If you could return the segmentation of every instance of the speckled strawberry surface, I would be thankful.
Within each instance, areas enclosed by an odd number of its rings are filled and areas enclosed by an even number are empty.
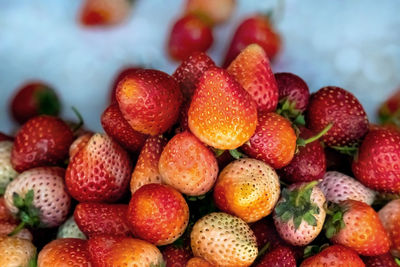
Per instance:
[[[363,267],[365,266],[363,262],[356,252],[344,246],[338,245],[332,245],[325,249],[321,252],[314,256],[310,257],[303,261],[300,267],[318,267],[322,266],[343,267],[349,266],[356,267]]]
[[[24,267],[29,266],[29,262],[35,257],[36,253],[36,249],[32,243],[28,240],[15,237],[0,236],[0,266],[20,266]]]
[[[390,238],[391,242],[391,252],[395,257],[400,257],[400,199],[396,199],[398,200],[393,200],[386,204],[379,212],[379,217],[382,223]]]

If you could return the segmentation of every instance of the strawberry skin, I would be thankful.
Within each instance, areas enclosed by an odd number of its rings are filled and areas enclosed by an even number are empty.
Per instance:
[[[79,19],[81,24],[85,26],[91,27],[96,26],[108,26],[121,23],[128,17],[131,9],[131,2],[127,0],[85,0],[80,15]]]
[[[381,106],[378,111],[379,118],[381,123],[389,126],[392,125],[399,127],[400,127],[400,88],[398,88],[396,92],[387,99]]]
[[[89,132],[78,137],[71,145],[69,149],[69,154],[70,160],[83,148],[84,148],[92,137],[93,135],[93,133]]]
[[[292,73],[275,73],[275,77],[278,87],[279,97],[279,101],[283,101],[286,100],[290,102],[290,103],[294,103],[294,108],[302,113],[307,109],[308,104],[310,95],[308,86],[300,77]]]
[[[294,156],[296,147],[296,135],[289,120],[275,113],[260,113],[258,119],[258,124],[255,133],[250,139],[242,148],[245,153],[251,157],[261,160],[270,165],[276,169],[282,168],[290,163]]]
[[[329,146],[351,146],[359,143],[368,131],[369,125],[368,119],[363,107],[354,95],[339,87],[329,86],[320,89],[311,96],[307,115],[308,128],[315,132],[321,132],[328,124],[333,123],[332,127],[321,139]]]
[[[396,262],[393,257],[390,253],[386,253],[381,255],[369,257],[362,257],[362,259],[364,262],[366,267],[397,267],[399,266]]]
[[[221,0],[217,1],[211,0],[186,0],[185,13],[189,13],[198,14],[205,17],[208,23],[214,26],[221,23],[226,22],[231,16],[236,6],[236,0]]]
[[[189,209],[185,200],[181,194],[170,186],[155,184],[147,184],[138,189],[132,196],[129,206],[127,218],[129,224],[132,232],[135,236],[152,243],[156,245],[166,245],[172,243],[182,235],[186,228],[189,218]]]
[[[168,143],[161,154],[159,162],[159,170],[164,183],[173,187],[182,193],[192,196],[202,195],[208,192],[213,186],[217,178],[218,172],[218,163],[213,153],[191,133],[187,131],[174,136]]]
[[[6,236],[12,232],[18,225],[18,224],[12,222],[2,221],[0,219],[0,236]],[[32,241],[33,238],[31,232],[27,229],[24,228],[16,234],[12,235],[19,238],[24,239],[31,241]]]
[[[5,189],[8,183],[14,179],[18,174],[13,168],[12,164],[11,163],[11,153],[13,145],[13,142],[9,141],[0,141],[0,195],[4,194]]]
[[[362,143],[357,156],[352,165],[353,172],[356,178],[365,185],[372,189],[379,191],[393,193],[400,193],[400,170],[399,166],[400,158],[400,132],[398,131],[387,129],[380,129],[378,130],[373,130],[368,133]]]
[[[63,238],[54,240],[47,244],[40,252],[38,256],[38,267],[57,266],[91,267],[92,265],[89,256],[87,241],[85,240],[73,238]]]
[[[269,60],[265,52],[262,47],[256,44],[251,44],[242,51],[229,66],[227,70],[243,87],[253,98],[257,104],[258,111],[263,112],[274,112],[278,103],[278,89],[276,80],[270,66]]]
[[[253,134],[256,128],[257,122],[257,113],[256,104],[249,94],[225,70],[214,67],[206,71],[200,79],[198,86],[193,96],[188,115],[189,125],[191,132],[203,142],[210,146],[220,149],[234,149],[240,146],[248,140]]]
[[[296,267],[296,259],[293,251],[287,246],[278,246],[263,256],[261,260],[258,264],[254,265],[257,267]]]
[[[127,67],[123,69],[122,69],[115,78],[111,89],[110,99],[110,103],[118,102],[117,101],[116,96],[116,92],[119,82],[125,78],[125,76],[130,75],[128,74],[133,73],[137,70],[142,68],[138,67]]]
[[[35,261],[36,249],[32,243],[28,240],[15,237],[0,236],[0,266],[8,267],[9,266],[33,266],[29,263]]]
[[[257,221],[271,213],[279,198],[280,190],[279,180],[278,176],[273,168],[261,161],[254,159],[247,158],[236,160],[223,169],[219,176],[214,189],[214,200],[218,208],[223,211],[239,217],[248,223]]]
[[[73,215],[67,219],[59,228],[57,232],[57,239],[64,238],[74,238],[87,239],[87,238],[84,233],[80,230],[76,223],[74,219],[74,216]]]
[[[164,260],[166,261],[166,267],[177,267],[182,266],[182,267],[186,266],[187,262],[191,259],[192,255],[190,248],[184,247],[185,246],[179,247],[172,244],[165,247],[162,252]]]
[[[213,267],[215,266],[211,264],[205,260],[199,257],[193,257],[187,262],[186,267]]]
[[[284,245],[286,244],[280,237],[277,231],[276,231],[274,223],[271,217],[272,216],[268,216],[250,225],[251,228],[255,236],[256,236],[257,244],[258,249],[261,250],[268,242],[269,244],[269,248],[274,248],[280,245]]]
[[[179,109],[182,102],[182,95],[178,85],[172,77],[161,71],[147,69],[145,70],[138,70],[125,76],[118,85],[116,95],[120,110],[124,118],[126,119],[133,129],[144,134],[157,135],[162,133],[169,129],[176,121],[179,115]]]
[[[90,139],[84,147],[79,150],[71,160],[66,171],[66,175],[65,179],[68,190],[71,196],[80,202],[113,202],[119,199],[125,192],[129,184],[132,167],[131,161],[127,152],[108,136],[103,134],[96,133]]]
[[[104,111],[101,117],[101,123],[103,128],[107,134],[115,140],[122,146],[126,149],[132,152],[138,151],[143,146],[147,136],[143,134],[132,129],[128,122],[124,119],[122,114],[119,109],[117,103],[113,103]]]
[[[74,137],[72,131],[65,122],[58,118],[45,115],[41,115],[30,120],[23,125],[18,132],[15,138],[11,160],[13,166],[16,171],[21,172],[36,167],[54,165],[60,164],[67,156],[69,147],[73,141]]]
[[[379,212],[379,217],[385,229],[389,235],[392,244],[391,247],[391,254],[397,257],[400,257],[400,230],[399,232],[400,226],[400,199],[396,199],[391,201],[382,208]]]
[[[114,204],[92,203],[79,203],[76,207],[74,213],[74,218],[79,228],[85,235],[89,237],[100,234],[110,235],[119,236],[117,235],[126,236],[130,236],[130,230],[126,220],[127,213],[128,209],[128,205],[122,204]]]
[[[344,246],[338,245],[332,245],[325,249],[317,255],[310,257],[303,261],[300,267],[319,267],[323,266],[336,267],[349,267],[347,266],[356,267],[365,267],[363,262],[356,252],[351,249]]]
[[[0,196],[0,221],[12,222],[13,223],[17,221],[16,219],[8,208],[7,209],[5,198],[2,196]]]

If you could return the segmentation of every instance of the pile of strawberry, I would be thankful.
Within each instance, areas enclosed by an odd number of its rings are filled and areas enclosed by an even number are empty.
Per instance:
[[[121,75],[114,91],[112,100],[101,116],[101,122],[106,134],[82,130],[77,123],[68,123],[57,117],[60,102],[50,86],[35,83],[22,88],[12,103],[12,114],[22,125],[14,138],[0,134],[0,239],[0,266],[47,266],[342,266],[397,266],[394,257],[400,257],[400,132],[395,125],[387,126],[371,125],[361,104],[352,94],[342,88],[331,86],[325,87],[310,95],[307,84],[299,77],[290,73],[273,73],[266,52],[258,44],[249,44],[225,69],[218,67],[205,53],[196,52],[183,61],[172,76],[158,70],[133,68]]]

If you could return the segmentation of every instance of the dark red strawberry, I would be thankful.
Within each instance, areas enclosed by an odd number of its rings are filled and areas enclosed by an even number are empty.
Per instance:
[[[364,262],[366,267],[399,267],[393,257],[390,253],[386,253],[381,255],[369,257],[362,257],[362,259]]]
[[[315,132],[321,132],[328,124],[333,124],[332,128],[322,137],[322,139],[326,145],[338,147],[351,146],[358,144],[368,131],[369,125],[367,116],[362,106],[355,96],[349,92],[341,88],[332,86],[322,88],[311,96],[307,115],[308,128]]]
[[[112,103],[103,113],[101,117],[101,123],[105,132],[115,140],[121,145],[128,150],[134,152],[140,150],[144,144],[147,136],[141,133],[134,130],[124,118],[118,107],[118,103]]]
[[[181,63],[175,71],[176,72],[171,76],[175,78],[179,85],[183,95],[186,100],[191,99],[192,96],[203,73],[211,67],[215,66],[215,64],[209,56],[203,52],[194,52]]]
[[[254,266],[258,267],[296,267],[296,261],[295,254],[290,247],[286,246],[279,246],[274,248],[269,252],[264,255],[259,263]]]
[[[187,262],[190,260],[193,255],[191,251],[190,247],[181,246],[177,246],[173,244],[166,246],[162,251],[163,257],[166,263],[166,267],[185,267]]]
[[[261,250],[268,242],[269,244],[269,249],[274,248],[279,245],[283,245],[286,244],[280,237],[270,216],[256,222],[250,226],[256,236],[258,249]]]
[[[74,213],[74,217],[75,221],[79,228],[86,236],[90,237],[96,235],[103,234],[117,236],[129,236],[130,234],[129,226],[126,222],[126,218],[128,207],[128,205],[122,204],[113,204],[91,203],[79,203],[76,207]]]
[[[273,27],[266,16],[259,15],[255,15],[251,17],[246,19],[240,24],[235,33],[228,49],[223,66],[226,67],[230,64],[243,49],[249,45],[255,43],[261,46],[267,54],[270,60],[273,60],[281,48],[281,40],[279,35],[273,28]]]
[[[356,178],[368,187],[375,190],[384,192],[395,193],[400,193],[400,169],[399,165],[400,159],[400,132],[398,131],[387,129],[371,130],[366,136],[359,149],[358,154],[353,162],[352,167],[353,172]]]
[[[1,132],[0,133],[0,141],[13,141],[14,138],[5,134]]]
[[[36,167],[43,166],[56,165],[61,163],[67,158],[70,145],[72,144],[74,138],[73,133],[67,124],[60,119],[55,117],[45,115],[41,115],[30,120],[21,127],[15,138],[11,159],[12,164],[15,170],[19,172]]]
[[[58,97],[52,87],[42,82],[34,81],[35,82],[30,82],[17,89],[17,92],[11,102],[11,110],[13,118],[19,123],[22,124],[26,122],[30,119],[36,116],[44,114],[57,116],[60,111],[60,102]]]
[[[138,67],[126,67],[120,71],[114,80],[113,84],[111,88],[112,89],[111,92],[110,97],[111,103],[116,102],[116,92],[118,84],[125,76],[131,73],[133,73],[137,70],[142,68]]]
[[[169,39],[168,44],[168,52],[171,57],[175,60],[180,61],[184,60],[194,52],[204,52],[208,50],[211,46],[213,42],[212,28],[205,22],[199,17],[193,14],[187,14],[176,21],[172,28]]]

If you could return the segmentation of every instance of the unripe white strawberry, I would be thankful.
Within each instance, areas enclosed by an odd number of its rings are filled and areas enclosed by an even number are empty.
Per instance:
[[[18,174],[13,168],[11,162],[11,154],[13,143],[14,142],[8,141],[1,141],[0,144],[0,195],[4,194],[5,189],[8,183],[14,179]]]
[[[21,239],[17,237],[0,236],[0,266],[5,267],[11,267],[15,266],[22,267],[34,266],[36,253],[36,249],[30,241],[25,239]]]
[[[87,239],[85,235],[79,228],[76,223],[74,219],[74,216],[72,216],[66,220],[59,228],[57,234],[57,238],[72,238]]]

